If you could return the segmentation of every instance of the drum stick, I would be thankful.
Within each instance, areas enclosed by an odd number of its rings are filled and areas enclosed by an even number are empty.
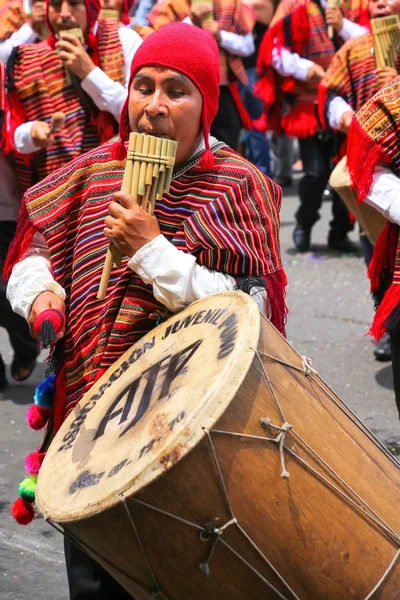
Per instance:
[[[48,136],[55,132],[59,132],[62,128],[64,124],[66,116],[65,116],[64,112],[60,111],[57,111],[52,115],[51,122],[50,130]]]

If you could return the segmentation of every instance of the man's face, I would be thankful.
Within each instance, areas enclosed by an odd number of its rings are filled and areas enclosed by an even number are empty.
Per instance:
[[[114,10],[121,14],[123,7],[123,0],[100,0],[101,9],[105,9]]]
[[[172,139],[178,143],[176,164],[181,165],[187,161],[195,148],[196,141],[201,131],[202,97],[200,92],[191,80],[181,73],[172,69],[157,67],[143,67],[135,76],[130,90],[129,107],[129,119],[131,131]]]
[[[87,12],[84,0],[50,0],[48,12],[48,18],[53,30],[57,33],[61,30],[80,28],[83,33],[83,37],[86,38],[87,30]]]
[[[369,12],[369,17],[372,19],[378,18],[394,14],[394,12],[391,7],[391,3],[387,0],[369,0],[368,8]]]

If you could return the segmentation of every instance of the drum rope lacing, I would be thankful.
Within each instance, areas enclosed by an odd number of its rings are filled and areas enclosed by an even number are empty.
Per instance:
[[[234,514],[216,450],[211,435],[225,435],[278,444],[281,466],[281,477],[286,480],[290,476],[285,464],[285,452],[295,459],[327,486],[361,513],[383,532],[398,548],[391,562],[373,589],[363,600],[370,600],[381,587],[391,572],[400,556],[400,538],[384,521],[343,479],[318,453],[311,448],[286,420],[285,416],[262,361],[262,357],[288,367],[302,373],[308,378],[369,437],[372,442],[379,445],[386,455],[398,466],[388,451],[373,435],[367,427],[359,422],[354,413],[327,389],[325,383],[311,366],[311,361],[306,357],[302,356],[302,367],[291,364],[283,360],[255,349],[255,355],[260,365],[263,377],[267,384],[283,422],[281,426],[272,424],[268,417],[260,419],[260,425],[264,430],[269,428],[278,432],[275,438],[213,429],[202,428],[208,440],[217,472],[222,492],[230,518],[225,524],[219,527],[214,527],[214,520],[202,525],[195,523],[133,497],[125,497],[123,493],[119,495],[146,563],[155,588],[149,594],[149,600],[168,600],[159,585],[148,555],[140,536],[131,512],[128,507],[127,500],[180,522],[199,531],[199,539],[204,542],[212,540],[211,548],[204,562],[198,565],[206,577],[211,573],[210,564],[219,542],[232,553],[281,599],[289,600],[250,563],[242,556],[223,538],[223,534],[228,527],[234,525],[248,541],[252,547],[280,581],[295,600],[300,600],[299,597],[243,528]],[[292,449],[285,444],[288,434],[297,439],[353,497],[352,498],[318,471]],[[55,529],[70,537],[85,551],[84,545],[71,534],[62,530],[52,522],[47,520]],[[97,557],[117,569],[102,557]],[[91,548],[90,553],[97,555]],[[359,504],[353,498],[358,500]]]

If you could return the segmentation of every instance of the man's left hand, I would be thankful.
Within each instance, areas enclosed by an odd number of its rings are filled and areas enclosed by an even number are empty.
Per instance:
[[[90,57],[78,39],[64,31],[63,33],[63,39],[60,39],[56,44],[57,50],[58,48],[60,58],[64,66],[68,68],[82,80],[93,70],[95,69],[95,65]]]
[[[398,77],[398,73],[396,69],[388,66],[384,66],[375,70],[377,86],[379,90],[387,85],[397,77]]]
[[[340,9],[336,7],[327,7],[325,11],[325,16],[326,24],[332,26],[336,32],[340,32],[343,27],[343,17],[342,13]]]
[[[150,215],[138,205],[130,194],[123,192],[117,192],[109,207],[109,215],[105,219],[105,224],[104,233],[107,239],[114,244],[117,249],[126,256],[132,257],[138,250],[158,236],[161,232],[157,218]]]
[[[220,43],[222,38],[221,35],[220,31],[220,27],[217,21],[213,20],[207,20],[202,23],[202,27],[203,29],[207,29],[214,37],[218,45]]]

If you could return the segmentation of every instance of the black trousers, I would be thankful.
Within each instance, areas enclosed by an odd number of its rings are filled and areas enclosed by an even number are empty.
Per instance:
[[[210,133],[215,137],[235,150],[237,149],[241,127],[241,123],[238,111],[228,87],[229,86],[220,86],[220,95],[217,115],[212,123]]]
[[[319,212],[323,199],[323,194],[329,179],[332,169],[333,139],[321,139],[317,134],[303,139],[299,140],[300,153],[303,164],[304,175],[300,181],[299,188],[300,206],[295,216],[298,224],[306,228],[311,228],[319,218]],[[338,195],[333,191],[333,198],[332,209],[333,219],[330,224],[331,229],[329,235],[333,239],[343,239],[352,228],[347,208]]]
[[[391,342],[392,362],[392,367],[394,386],[395,399],[400,419],[400,332],[391,332],[390,335]]]
[[[6,284],[2,283],[2,277],[3,266],[8,250],[10,244],[15,234],[16,227],[16,223],[11,221],[2,221],[0,224],[0,326],[6,329],[9,336],[10,342],[16,357],[23,361],[32,359],[36,357],[38,352],[37,342],[31,337],[26,320],[14,313],[6,297]]]
[[[68,579],[70,595],[70,600],[132,600],[132,597],[97,563],[84,552],[77,547],[71,540],[66,537],[64,539],[64,546]]]

